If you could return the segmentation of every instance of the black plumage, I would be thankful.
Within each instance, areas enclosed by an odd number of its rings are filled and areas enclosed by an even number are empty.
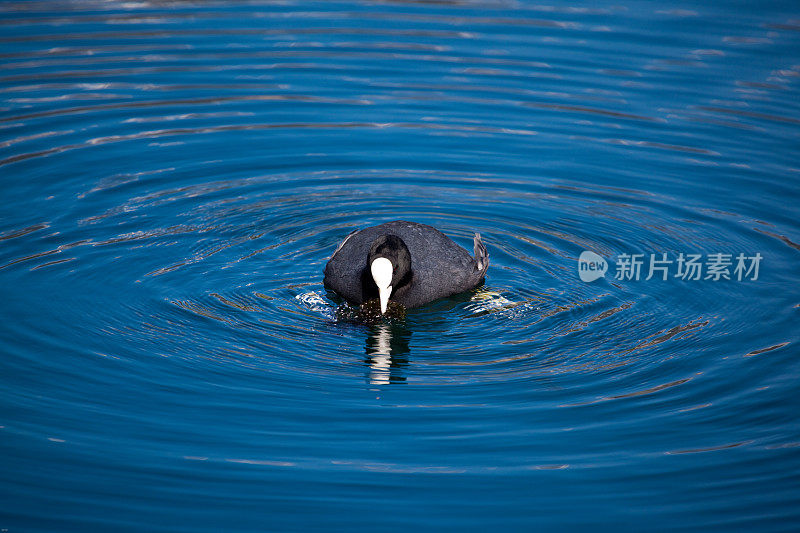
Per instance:
[[[324,285],[352,303],[360,304],[378,297],[378,291],[370,273],[370,265],[376,257],[385,257],[391,261],[393,267],[391,300],[409,308],[418,307],[438,299],[463,292],[480,285],[483,281],[489,264],[487,251],[478,233],[474,238],[475,257],[438,230],[428,225],[404,221],[394,221],[352,232],[338,247],[324,269]]]

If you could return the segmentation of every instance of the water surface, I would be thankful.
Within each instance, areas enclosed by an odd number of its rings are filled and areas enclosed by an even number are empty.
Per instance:
[[[800,518],[798,380],[800,113],[800,11],[793,2],[658,3],[406,2],[8,2],[0,3],[0,281],[3,319],[0,324],[0,527],[12,531],[271,531],[440,529],[796,530]],[[352,230],[397,218],[432,224],[470,250],[473,231],[480,231],[492,257],[484,287],[411,312],[403,323],[367,325],[339,318],[336,299],[322,288],[322,268],[337,244]],[[758,279],[681,279],[671,270],[667,279],[615,279],[619,254],[762,255]],[[609,274],[591,283],[580,281],[577,258],[587,249],[609,261]]]

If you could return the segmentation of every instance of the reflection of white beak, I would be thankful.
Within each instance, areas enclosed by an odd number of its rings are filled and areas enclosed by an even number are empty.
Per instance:
[[[379,298],[381,309],[381,313],[385,314],[392,289],[391,285],[393,269],[391,262],[385,258],[380,257],[372,261],[371,268],[371,274],[379,292]]]
[[[370,364],[372,371],[370,377],[370,384],[388,384],[390,381],[390,369],[392,361],[391,356],[391,342],[392,338],[389,326],[385,324],[381,324],[378,329],[375,338],[376,344],[369,355],[371,359]]]

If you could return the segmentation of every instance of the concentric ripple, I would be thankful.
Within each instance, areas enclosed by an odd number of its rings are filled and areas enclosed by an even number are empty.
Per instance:
[[[795,405],[798,364],[798,154],[800,58],[798,12],[790,6],[541,5],[525,2],[30,2],[0,3],[0,172],[4,200],[0,222],[0,284],[3,288],[0,488],[0,528],[31,531],[90,530],[175,531],[445,528],[502,529],[628,527],[789,529],[800,518],[796,483],[800,434]],[[485,285],[470,292],[411,311],[403,321],[364,325],[322,286],[322,267],[350,231],[397,218],[432,224],[470,250],[473,232],[481,232],[492,262]],[[729,279],[677,277],[678,256],[730,254]],[[610,271],[592,283],[580,280],[578,257],[586,250],[606,260]],[[644,257],[640,280],[616,276],[625,254]],[[759,274],[736,279],[736,255],[761,256]],[[650,256],[671,260],[667,278],[648,272]]]

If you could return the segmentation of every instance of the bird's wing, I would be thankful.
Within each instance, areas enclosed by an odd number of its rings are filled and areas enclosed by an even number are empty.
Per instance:
[[[345,244],[353,235],[359,231],[357,228],[350,233],[345,238],[338,246],[331,256],[330,259],[332,259],[342,248]]]

